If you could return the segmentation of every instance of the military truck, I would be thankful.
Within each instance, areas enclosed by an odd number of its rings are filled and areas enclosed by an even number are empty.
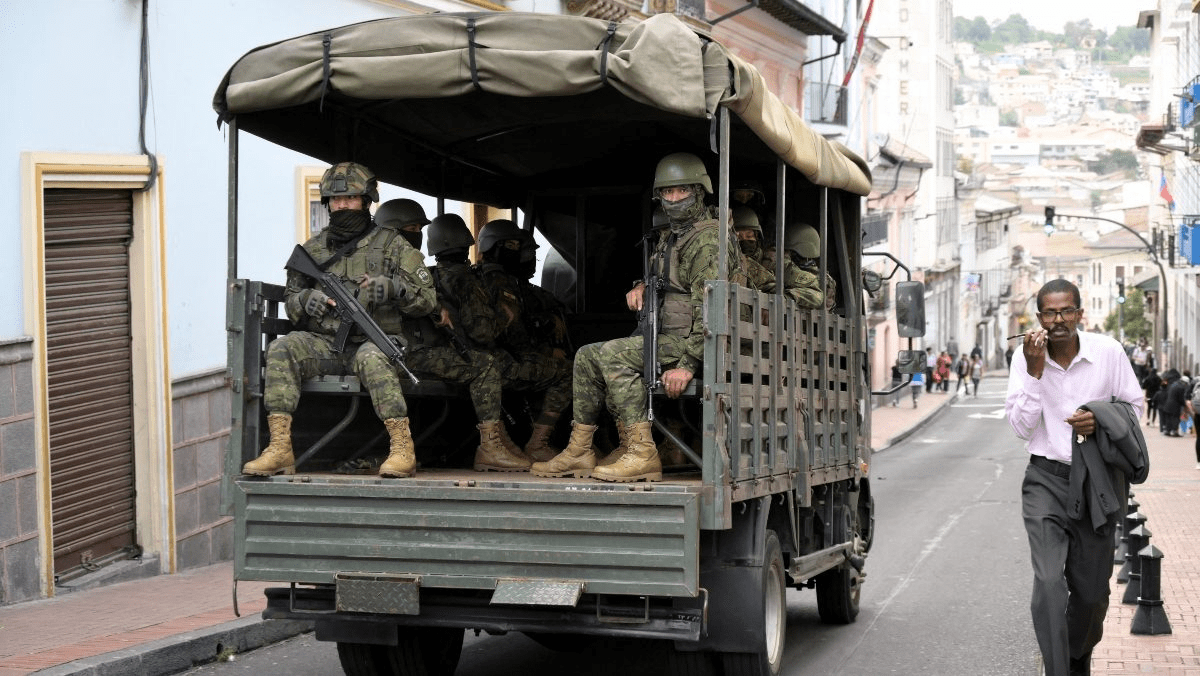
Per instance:
[[[864,274],[859,215],[871,180],[863,159],[809,129],[769,88],[754,67],[668,14],[631,24],[576,17],[502,12],[422,15],[358,23],[252,49],[232,66],[216,91],[214,107],[228,129],[230,168],[228,337],[233,426],[223,489],[236,525],[235,579],[273,581],[264,617],[313,620],[317,639],[335,642],[346,674],[453,674],[466,630],[524,633],[549,646],[577,646],[591,637],[650,639],[667,648],[680,673],[779,674],[784,649],[787,588],[814,589],[821,619],[832,624],[855,621],[873,532],[866,294],[880,285],[880,275]],[[625,484],[471,471],[475,418],[457,387],[428,379],[405,385],[420,466],[414,478],[396,479],[338,471],[340,464],[386,448],[386,437],[355,377],[326,377],[305,383],[293,430],[298,463],[295,475],[244,477],[240,468],[266,445],[262,355],[267,342],[293,328],[279,310],[284,289],[277,283],[239,278],[237,271],[238,198],[255,187],[237,173],[239,134],[245,132],[326,162],[353,161],[368,165],[383,182],[447,200],[512,210],[524,228],[542,233],[560,264],[551,290],[565,302],[574,345],[631,335],[637,320],[625,307],[624,292],[643,274],[639,241],[652,225],[651,184],[656,161],[672,152],[692,152],[703,159],[713,180],[718,218],[729,223],[731,181],[754,180],[764,187],[767,238],[784,243],[788,224],[811,223],[822,235],[821,271],[837,283],[832,307],[804,311],[781,293],[758,292],[733,281],[726,262],[706,285],[703,369],[678,400],[655,393],[656,428],[668,466],[662,482]],[[907,336],[923,331],[920,283],[898,281]],[[520,404],[507,406],[514,431],[520,427]],[[887,278],[907,269],[897,260]],[[732,243],[721,237],[720,260]]]

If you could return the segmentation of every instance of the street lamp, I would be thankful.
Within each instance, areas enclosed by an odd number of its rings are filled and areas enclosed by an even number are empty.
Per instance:
[[[1139,233],[1125,224],[1112,219],[1097,216],[1083,215],[1071,215],[1066,218],[1084,219],[1107,222],[1120,227],[1133,234],[1146,248],[1146,252],[1158,268],[1160,273],[1160,289],[1159,293],[1161,301],[1162,325],[1162,339],[1164,343],[1169,343],[1167,289],[1167,277],[1154,247]],[[1056,231],[1053,223],[1055,216],[1055,208],[1048,205],[1045,209],[1046,221],[1044,229],[1048,237]]]

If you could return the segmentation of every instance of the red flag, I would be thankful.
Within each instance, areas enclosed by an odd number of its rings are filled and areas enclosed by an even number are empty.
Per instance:
[[[1160,188],[1159,193],[1162,198],[1167,201],[1170,211],[1175,211],[1175,202],[1169,190],[1165,177],[1165,172],[1160,175]]]
[[[847,86],[855,69],[861,53],[867,28],[872,14],[874,0],[870,0],[857,39],[856,48],[844,78],[843,87]]]

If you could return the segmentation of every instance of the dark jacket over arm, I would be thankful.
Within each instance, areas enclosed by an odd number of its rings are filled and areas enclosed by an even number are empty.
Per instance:
[[[1068,515],[1075,519],[1090,518],[1093,528],[1098,530],[1106,523],[1121,518],[1126,505],[1129,483],[1139,484],[1145,481],[1149,470],[1149,460],[1137,413],[1130,403],[1114,399],[1092,401],[1080,408],[1093,412],[1096,420],[1096,432],[1082,440],[1077,435],[1073,442]]]

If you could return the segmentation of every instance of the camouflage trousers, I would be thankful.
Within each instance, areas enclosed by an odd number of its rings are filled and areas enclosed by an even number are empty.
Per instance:
[[[373,407],[380,419],[407,417],[407,408],[396,368],[379,348],[369,341],[356,346],[348,345],[346,351],[339,353],[334,349],[333,336],[301,331],[294,331],[272,341],[267,349],[264,403],[268,412],[293,414],[299,402],[301,382],[322,375],[355,375],[371,397]]]
[[[536,352],[520,352],[514,355],[504,350],[496,350],[497,364],[500,368],[503,387],[508,390],[533,393],[544,392],[542,407],[542,414],[550,414],[556,417],[570,405],[572,396],[572,362],[568,359],[555,357]]]
[[[497,358],[490,352],[478,350],[468,350],[469,360],[460,355],[455,348],[447,346],[422,347],[406,355],[406,365],[416,374],[467,385],[472,403],[479,421],[499,421],[501,412],[501,371]]]
[[[627,426],[646,421],[647,394],[643,377],[643,339],[640,335],[585,345],[576,353],[573,375],[574,421],[593,426],[607,403],[621,422]],[[683,355],[684,339],[678,336],[660,335],[658,341],[658,361],[664,371],[674,367]]]

